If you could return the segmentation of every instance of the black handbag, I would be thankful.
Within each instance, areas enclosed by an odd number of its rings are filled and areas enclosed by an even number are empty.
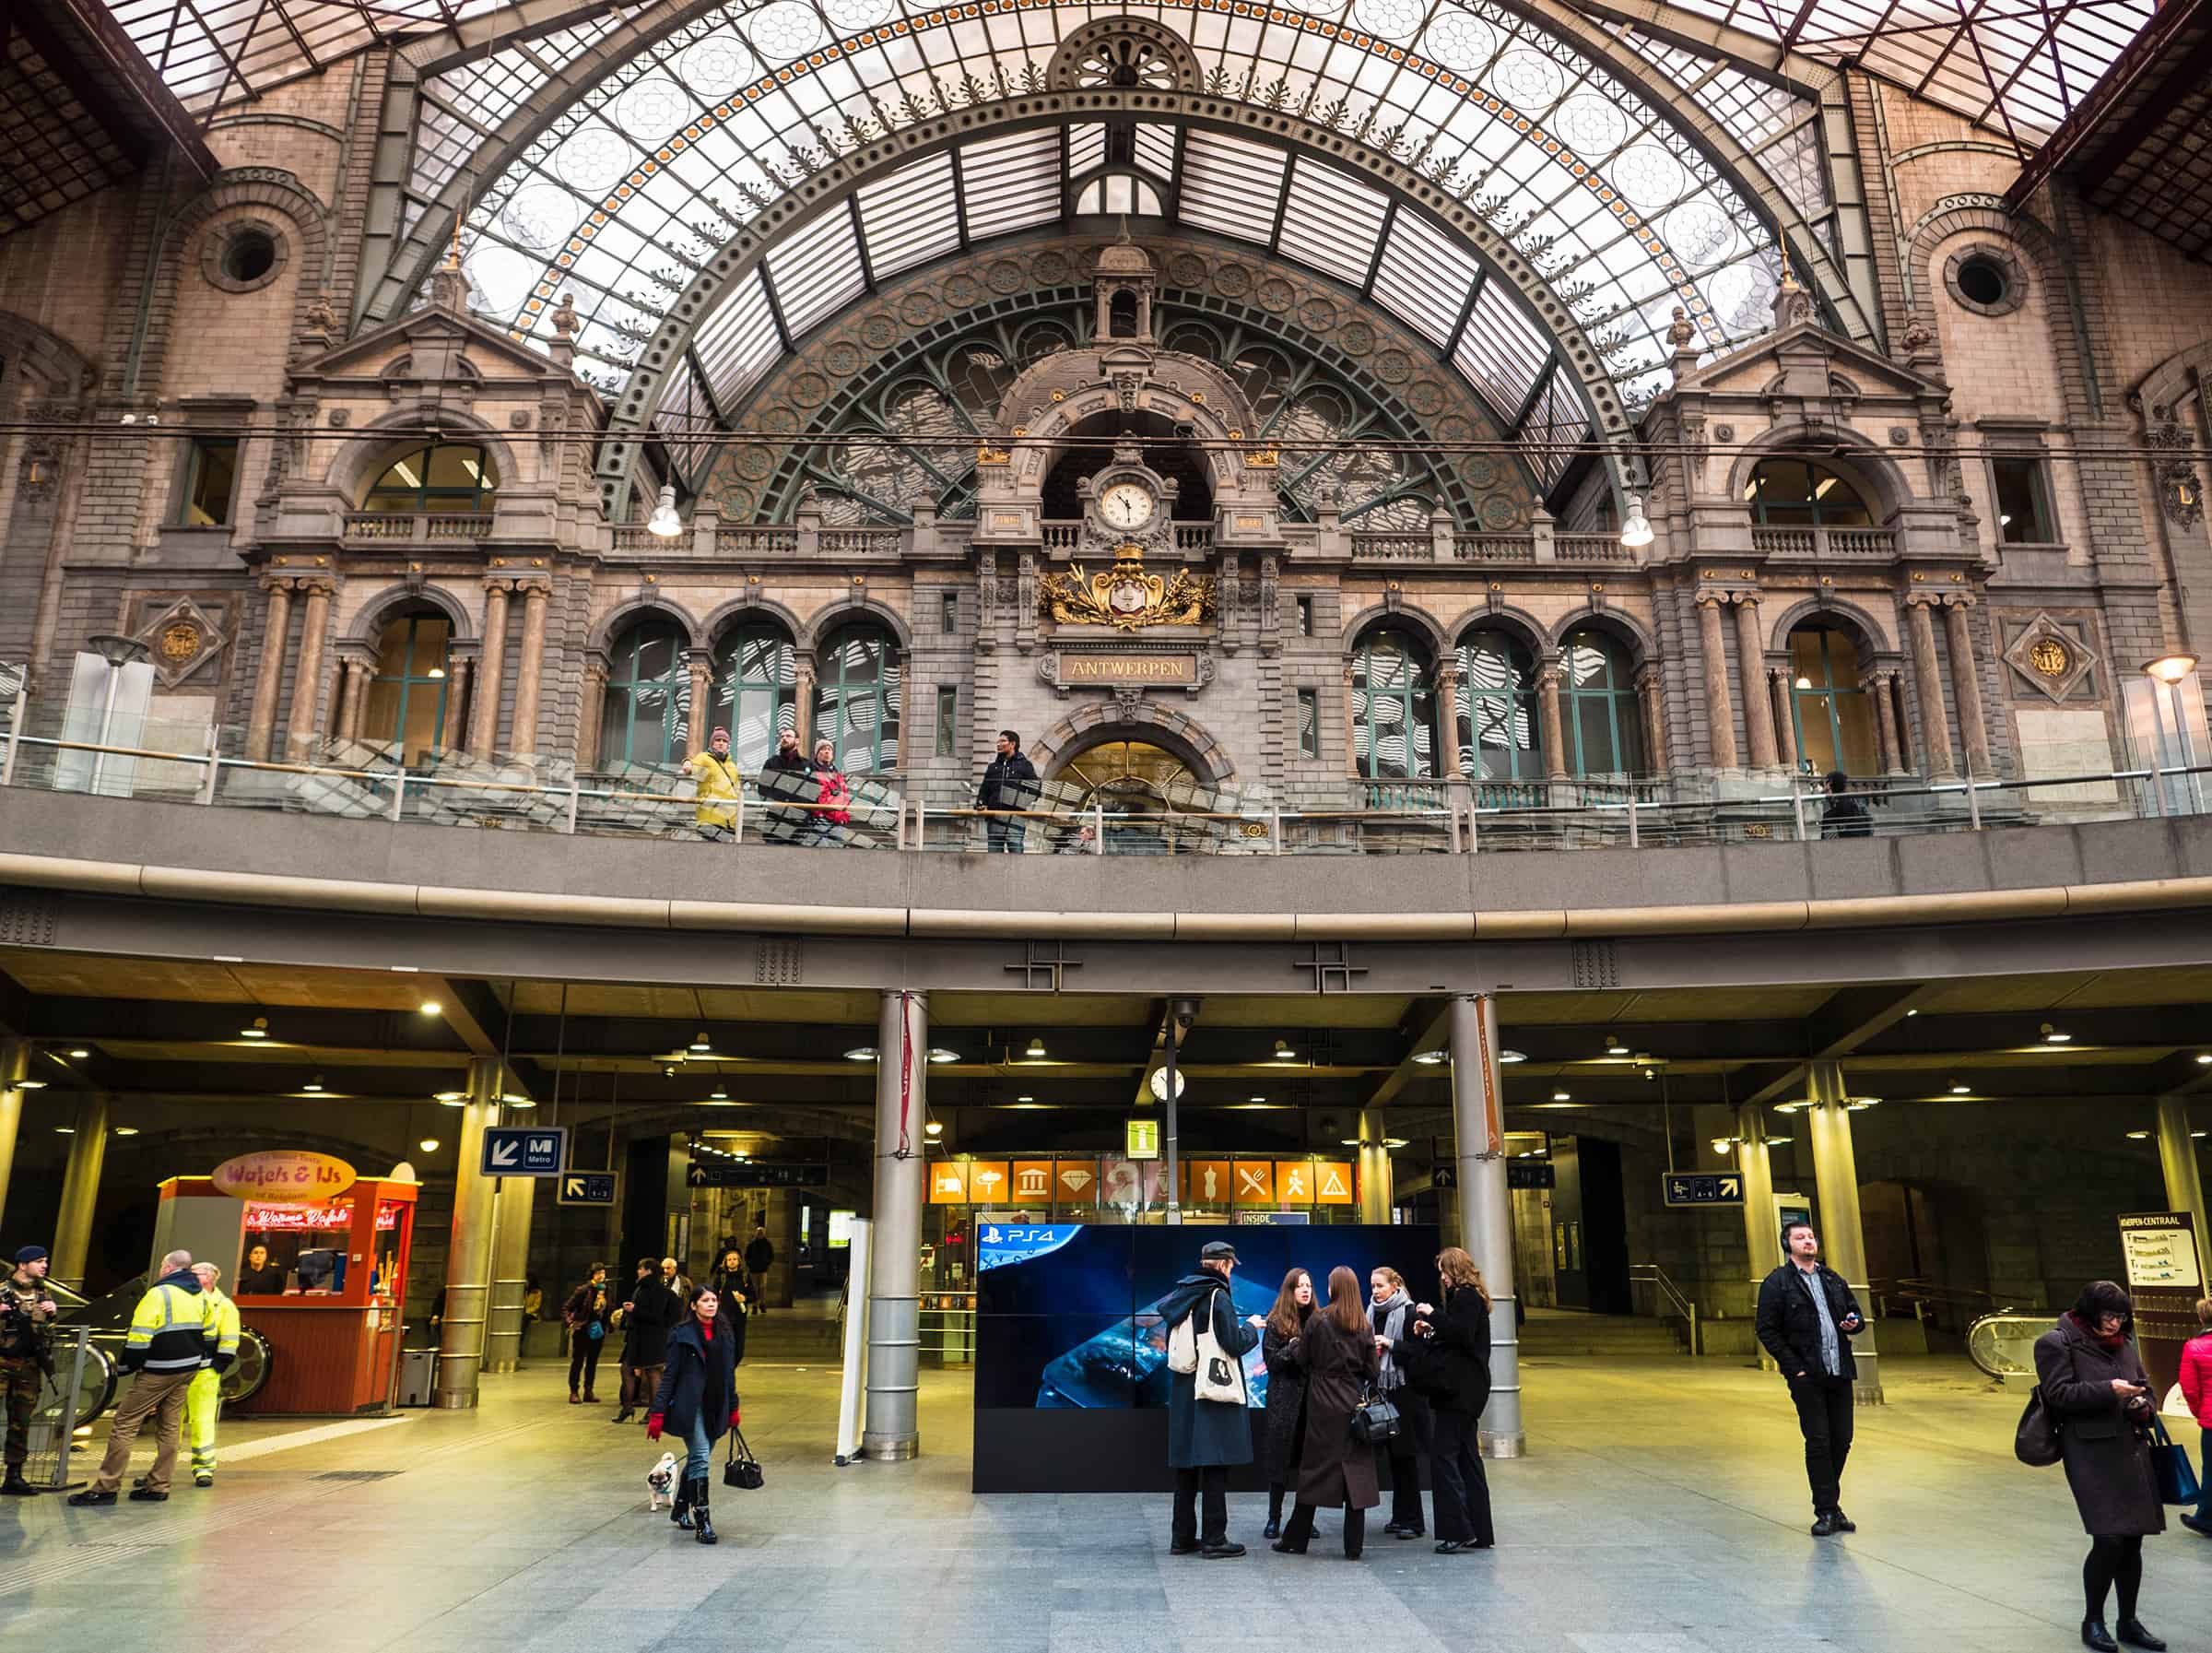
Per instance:
[[[1397,1437],[1402,1432],[1403,1424],[1398,1407],[1371,1388],[1352,1412],[1350,1425],[1352,1439],[1363,1445],[1381,1446]]]
[[[742,1490],[759,1490],[764,1484],[764,1472],[761,1465],[751,1454],[740,1430],[733,1427],[730,1433],[729,1457],[725,1462],[723,1479],[726,1487]]]
[[[2057,1420],[2045,1402],[2041,1388],[2039,1384],[2030,1392],[2016,1429],[2015,1452],[2020,1462],[2034,1467],[2047,1467],[2060,1462],[2063,1455],[2058,1436]]]

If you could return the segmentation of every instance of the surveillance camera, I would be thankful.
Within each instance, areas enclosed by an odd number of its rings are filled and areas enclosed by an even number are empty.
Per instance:
[[[158,426],[160,422],[158,415],[150,414],[147,416],[146,423],[150,426]]]

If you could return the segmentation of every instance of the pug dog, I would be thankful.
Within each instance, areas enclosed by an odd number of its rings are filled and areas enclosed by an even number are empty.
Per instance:
[[[665,1452],[646,1476],[649,1491],[648,1512],[654,1512],[672,1504],[674,1488],[678,1468],[678,1459],[673,1452]]]

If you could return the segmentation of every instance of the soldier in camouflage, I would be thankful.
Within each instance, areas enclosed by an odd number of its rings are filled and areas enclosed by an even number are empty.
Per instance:
[[[32,1245],[18,1251],[13,1274],[0,1281],[0,1391],[6,1401],[5,1480],[0,1482],[0,1494],[30,1496],[39,1491],[24,1475],[29,1425],[39,1402],[42,1384],[52,1366],[50,1327],[58,1308],[44,1285],[49,1264],[46,1249]]]

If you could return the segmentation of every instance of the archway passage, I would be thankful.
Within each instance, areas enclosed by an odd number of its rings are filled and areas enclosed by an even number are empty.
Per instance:
[[[1100,811],[1108,819],[1107,845],[1113,854],[1174,854],[1179,835],[1170,817],[1210,809],[1206,782],[1181,754],[1156,741],[1115,734],[1080,748],[1063,760],[1048,777],[1068,789],[1070,800],[1085,813]]]

